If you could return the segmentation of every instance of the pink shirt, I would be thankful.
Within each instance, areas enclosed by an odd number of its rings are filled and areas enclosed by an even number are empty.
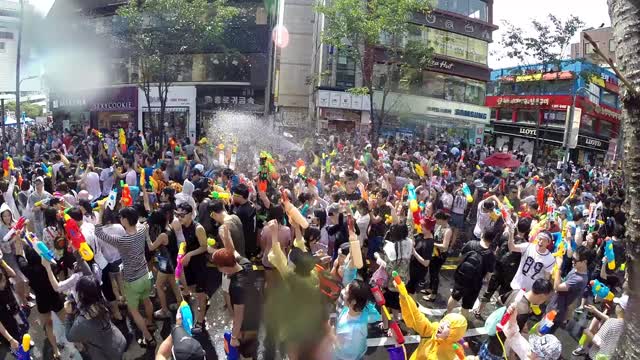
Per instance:
[[[266,226],[262,229],[260,240],[261,244],[260,245],[263,251],[262,261],[264,266],[266,267],[273,268],[272,264],[268,260],[268,255],[271,249],[272,243],[272,230],[273,226]],[[278,225],[279,231],[278,238],[281,248],[286,255],[287,253],[287,249],[291,246],[292,238],[291,230],[288,226]]]

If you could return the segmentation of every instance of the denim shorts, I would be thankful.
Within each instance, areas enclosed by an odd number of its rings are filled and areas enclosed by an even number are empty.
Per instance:
[[[463,229],[464,227],[464,214],[461,214],[451,213],[450,221],[449,221],[451,226],[458,229]]]

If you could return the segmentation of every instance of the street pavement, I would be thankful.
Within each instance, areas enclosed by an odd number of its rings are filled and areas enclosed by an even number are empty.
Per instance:
[[[199,339],[207,352],[207,359],[225,359],[223,349],[223,332],[230,329],[231,323],[229,314],[223,307],[224,302],[219,289],[212,297],[207,315],[208,326],[207,333]],[[427,302],[422,299],[422,294],[415,296],[421,311],[427,315],[431,321],[439,321],[442,317],[446,308],[446,304],[453,282],[452,278],[454,266],[453,259],[444,266],[441,274],[440,295],[435,302]],[[386,348],[394,345],[394,339],[382,335],[374,326],[370,326],[366,359],[381,360],[389,358]],[[32,325],[30,331],[35,346],[32,352],[33,359],[52,359],[51,353],[41,324],[36,319],[35,308],[30,318]],[[136,342],[133,332],[128,329],[135,329],[134,324],[130,321],[126,323],[117,324],[130,342],[129,346],[125,355],[125,360],[138,360],[155,359],[152,351],[145,352]],[[571,322],[567,328],[572,330],[573,335],[564,329],[557,330],[556,334],[563,344],[563,359],[573,359],[570,352],[577,347],[577,338],[586,321],[583,317],[579,322]],[[465,338],[470,345],[466,355],[475,355],[479,347],[486,338],[484,328],[484,321],[474,320],[469,323]],[[57,316],[54,319],[55,331],[60,343],[65,344],[62,350],[63,360],[82,360],[82,357],[76,348],[65,340],[63,326]],[[420,338],[401,324],[402,329],[405,335],[407,353],[412,354]],[[169,321],[157,321],[158,329],[156,336],[159,344],[164,337],[168,335],[172,325]],[[489,304],[486,309],[485,318],[495,309],[495,304]],[[4,357],[0,352],[0,359],[14,359],[10,353]]]

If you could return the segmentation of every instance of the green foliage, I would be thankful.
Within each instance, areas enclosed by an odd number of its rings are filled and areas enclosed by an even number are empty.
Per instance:
[[[27,103],[22,101],[20,105],[21,108],[21,112],[26,112],[26,116],[33,119],[36,117],[43,115],[43,107],[36,104]],[[5,103],[5,111],[15,111],[16,104],[13,100],[12,102]]]

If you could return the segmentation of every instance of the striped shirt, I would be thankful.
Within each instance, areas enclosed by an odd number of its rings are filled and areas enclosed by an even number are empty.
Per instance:
[[[96,226],[95,230],[95,234],[97,238],[117,248],[122,258],[123,266],[123,273],[124,279],[128,282],[132,282],[148,274],[147,262],[145,256],[145,244],[148,233],[148,227],[146,224],[142,226],[138,226],[137,232],[132,235],[128,233],[122,236],[117,236],[109,235],[104,232],[103,226]]]

